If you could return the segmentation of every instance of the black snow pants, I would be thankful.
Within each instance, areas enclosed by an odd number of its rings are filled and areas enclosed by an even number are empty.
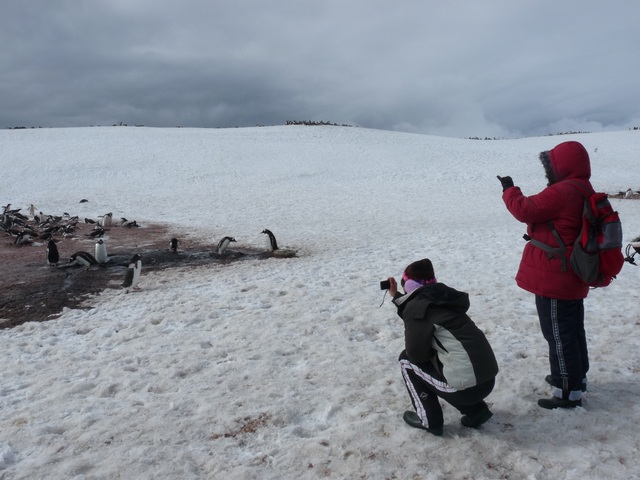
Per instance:
[[[586,381],[586,376],[589,369],[589,363],[585,330],[584,325],[584,305],[582,299],[574,300],[560,300],[536,295],[536,305],[542,332],[549,346],[549,355],[550,371],[554,385],[557,389],[553,395],[566,399],[577,400],[581,398],[583,385]]]
[[[446,380],[439,374],[431,363],[413,364],[408,358],[404,350],[399,358],[403,378],[412,402],[417,414],[426,428],[433,428],[440,427],[444,424],[442,408],[438,400],[441,398],[465,415],[473,416],[486,407],[484,400],[491,392],[495,384],[495,379],[463,390],[457,390],[448,384]]]

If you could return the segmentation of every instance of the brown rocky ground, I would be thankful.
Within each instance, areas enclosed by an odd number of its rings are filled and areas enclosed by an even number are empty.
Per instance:
[[[167,268],[196,266],[217,263],[227,263],[247,258],[268,258],[272,253],[247,249],[235,249],[235,243],[223,257],[214,253],[215,245],[183,239],[168,226],[156,224],[142,225],[138,228],[111,227],[105,237],[110,261],[104,267],[94,266],[89,269],[69,265],[69,257],[76,252],[83,251],[93,254],[96,240],[87,235],[93,230],[92,225],[78,223],[73,237],[56,238],[61,259],[57,267],[48,265],[46,259],[46,241],[39,240],[26,245],[14,245],[14,238],[7,234],[0,234],[0,329],[10,328],[28,321],[43,321],[53,319],[62,312],[63,308],[82,308],[82,302],[89,296],[111,288],[120,288],[130,257],[136,253],[141,254],[143,262],[142,274]],[[170,252],[168,243],[173,236],[182,240],[177,254]]]

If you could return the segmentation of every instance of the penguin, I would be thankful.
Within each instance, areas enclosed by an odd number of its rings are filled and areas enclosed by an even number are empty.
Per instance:
[[[103,239],[100,238],[96,244],[95,243],[95,248],[94,252],[96,261],[102,266],[106,264],[108,260],[108,256],[106,246]]]
[[[30,218],[34,218],[35,216],[36,207],[32,204],[30,204],[30,206],[28,210]]]
[[[71,225],[66,225],[66,226],[59,228],[58,231],[60,231],[61,229],[63,237],[73,236],[75,232],[75,227]]]
[[[87,271],[92,265],[97,265],[98,263],[94,256],[87,252],[79,251],[70,256],[70,263],[76,264],[78,265],[87,267]]]
[[[230,242],[236,242],[235,238],[228,236],[226,236],[221,239],[217,245],[216,249],[216,253],[220,254],[220,255],[224,254],[228,247]]]
[[[139,280],[141,269],[141,257],[139,254],[135,254],[131,259],[128,266],[123,283],[120,285],[125,289],[125,293],[128,293],[130,289],[136,289]]]
[[[102,225],[105,228],[110,228],[112,225],[112,212],[109,212],[103,216]]]
[[[178,247],[180,243],[180,241],[176,238],[172,238],[170,241],[169,248],[172,253],[177,253],[178,251]]]
[[[94,238],[98,237],[98,238],[103,236],[106,232],[101,226],[96,225],[93,230],[93,231],[86,235]]]
[[[30,244],[32,241],[32,233],[28,231],[21,231],[16,233],[16,237],[14,241],[15,246],[16,245],[23,245]]]
[[[624,197],[625,198],[630,198],[633,194],[633,190],[630,188],[625,192]]]
[[[268,242],[267,244],[269,249],[272,251],[278,250],[278,247],[277,242],[275,236],[270,230],[266,229],[264,229],[261,233],[268,235]]]
[[[60,258],[58,249],[57,248],[56,243],[53,239],[49,239],[47,245],[46,249],[47,253],[47,261],[50,266],[57,266]]]

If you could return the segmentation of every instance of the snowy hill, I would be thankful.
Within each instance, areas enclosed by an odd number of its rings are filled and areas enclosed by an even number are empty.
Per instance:
[[[517,287],[513,280],[524,244],[524,227],[505,211],[496,175],[511,175],[526,195],[540,191],[546,182],[537,154],[567,140],[582,141],[591,156],[594,187],[610,193],[640,188],[640,132],[630,131],[497,141],[464,140],[343,127],[286,126],[239,129],[74,128],[0,131],[3,180],[0,201],[25,210],[32,203],[43,212],[94,217],[105,214],[171,225],[186,239],[210,239],[212,250],[223,235],[233,235],[241,247],[264,248],[264,227],[274,231],[281,246],[297,250],[297,258],[250,261],[192,269],[179,268],[146,275],[143,266],[140,291],[127,295],[113,288],[87,300],[88,310],[67,310],[57,319],[0,330],[3,365],[0,386],[0,479],[226,478],[236,479],[330,478],[580,478],[628,479],[640,476],[637,399],[640,394],[639,312],[640,268],[627,264],[611,287],[591,292],[586,302],[586,326],[592,364],[583,408],[572,411],[542,411],[535,400],[548,395],[546,345],[539,330],[533,296]],[[458,414],[445,404],[445,434],[439,439],[404,425],[402,414],[410,405],[396,360],[403,347],[402,326],[387,298],[383,307],[378,282],[390,275],[398,276],[409,262],[431,257],[439,280],[471,295],[471,317],[484,330],[496,353],[501,371],[488,401],[495,416],[478,431],[461,427]],[[640,235],[640,200],[611,200],[622,219],[626,242]]]

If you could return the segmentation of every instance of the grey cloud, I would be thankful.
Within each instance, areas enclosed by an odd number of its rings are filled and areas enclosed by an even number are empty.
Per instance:
[[[28,2],[8,2],[0,19],[0,39],[6,47],[0,55],[2,72],[0,126],[81,126],[122,121],[133,125],[214,127],[283,124],[286,120],[311,119],[347,123],[367,127],[456,136],[513,136],[547,134],[561,127],[628,128],[637,118],[638,95],[634,83],[638,70],[634,45],[640,37],[635,24],[640,8],[634,0],[603,4],[590,0],[557,3],[547,0],[526,5],[507,1],[448,3],[419,0],[392,3],[375,0],[308,2],[298,0],[213,2],[189,0],[181,2],[112,0],[88,3],[36,0]]]

